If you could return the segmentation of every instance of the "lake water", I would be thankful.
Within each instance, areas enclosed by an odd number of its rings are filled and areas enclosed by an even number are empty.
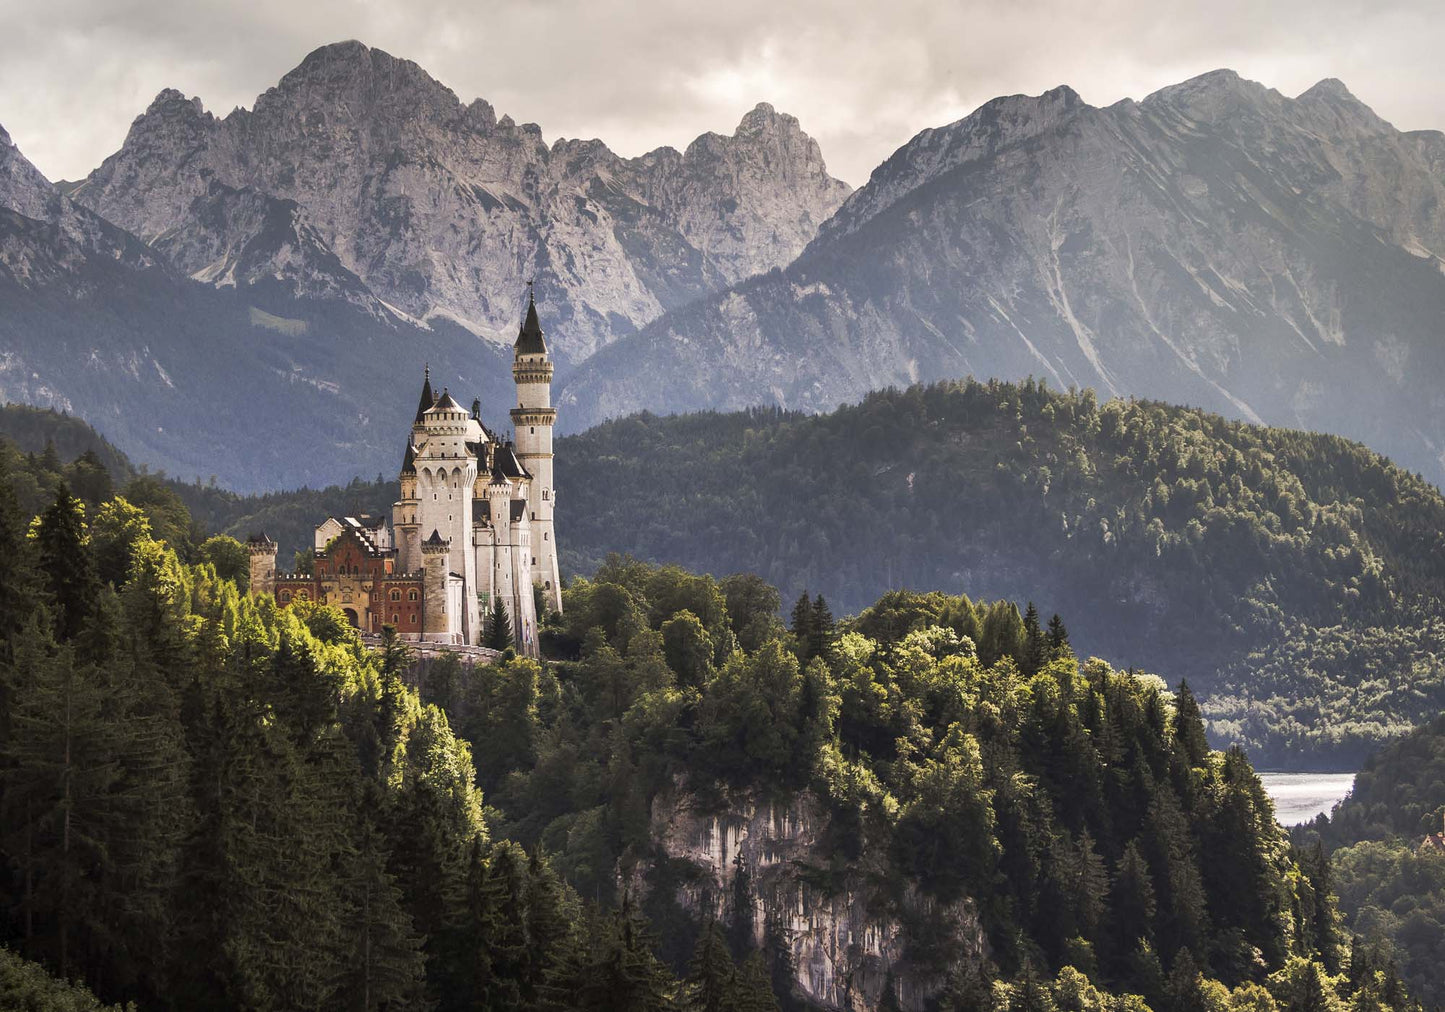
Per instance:
[[[1354,773],[1306,773],[1260,772],[1259,776],[1275,807],[1278,821],[1287,827],[1311,820],[1321,813],[1327,814],[1352,788]]]

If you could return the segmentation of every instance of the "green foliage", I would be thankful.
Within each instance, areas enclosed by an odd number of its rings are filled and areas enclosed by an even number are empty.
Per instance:
[[[1389,1005],[1405,984],[1430,1007],[1445,1004],[1445,966],[1439,956],[1445,949],[1445,716],[1440,716],[1373,754],[1357,775],[1351,792],[1328,817],[1294,831],[1325,893],[1338,893],[1338,915],[1354,940],[1345,964],[1350,980],[1360,988],[1385,994],[1381,1001]],[[1326,904],[1326,916],[1334,916],[1333,904]]]
[[[1327,436],[1234,423],[1203,411],[1138,401],[1097,402],[1091,391],[1057,393],[1040,385],[967,381],[879,393],[822,417],[770,411],[620,419],[558,442],[558,473],[568,475],[571,509],[562,562],[570,572],[590,572],[610,549],[714,572],[753,571],[781,586],[790,603],[805,587],[854,612],[899,585],[1028,601],[1067,616],[1075,649],[1171,672],[1196,687],[1216,740],[1241,743],[1272,764],[1358,763],[1373,747],[1445,706],[1445,651],[1438,625],[1445,593],[1445,502],[1436,489],[1357,444]],[[1012,616],[998,614],[983,639],[969,632],[986,664],[1014,650]]]
[[[196,551],[197,561],[212,565],[220,578],[229,580],[234,583],[240,591],[245,592],[249,589],[250,573],[250,558],[248,549],[234,538],[224,535],[215,535],[205,540]]]
[[[52,976],[40,965],[22,958],[7,948],[0,947],[0,1008],[7,1010],[43,1012],[134,1012],[134,1005],[103,1005],[84,985],[58,980]]]
[[[596,967],[622,955],[618,994],[672,996],[677,982],[649,953],[646,932],[630,914],[601,938],[580,933],[580,905],[545,857],[490,838],[470,749],[452,730],[446,715],[401,682],[411,662],[393,634],[376,654],[366,650],[337,612],[311,603],[281,610],[270,600],[245,596],[223,570],[233,545],[218,540],[202,551],[211,560],[187,566],[124,499],[99,504],[91,524],[63,484],[27,538],[23,514],[0,515],[0,536],[12,539],[19,564],[0,568],[3,600],[32,605],[0,628],[0,940],[62,976],[86,979],[104,1001],[134,1001],[148,1008],[287,1009],[540,1009],[552,1006],[547,990],[571,967]],[[510,660],[459,701],[474,733],[490,739],[486,762],[519,769],[534,762],[530,731],[541,671],[533,661]],[[0,954],[0,1006],[99,1009],[99,1003],[6,951]],[[104,552],[115,583],[94,578],[95,556]]]
[[[504,601],[498,596],[493,602],[486,619],[483,641],[483,645],[495,650],[504,651],[515,647],[512,624]]]

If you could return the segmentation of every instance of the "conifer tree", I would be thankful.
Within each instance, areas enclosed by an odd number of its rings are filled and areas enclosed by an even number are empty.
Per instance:
[[[1031,676],[1041,670],[1047,660],[1046,644],[1037,609],[1033,602],[1029,600],[1023,619],[1023,654],[1021,669],[1024,674]]]
[[[773,992],[764,955],[760,950],[754,950],[743,962],[737,971],[733,1005],[734,1012],[780,1012],[779,1002]]]
[[[689,1012],[732,1012],[732,999],[735,988],[735,972],[722,931],[715,921],[709,921],[703,928],[693,954],[684,983],[684,999],[682,1005]]]
[[[1176,694],[1173,728],[1176,741],[1183,750],[1191,766],[1199,766],[1210,752],[1201,711],[1195,698],[1186,681],[1182,681]]]
[[[816,640],[814,628],[814,610],[812,601],[805,589],[796,602],[791,613],[790,630],[798,648],[801,662],[805,663],[812,656],[810,652]]]
[[[809,636],[808,658],[821,657],[826,660],[830,659],[836,631],[835,620],[823,596],[819,593],[814,600],[812,606],[812,615],[808,630]]]
[[[506,606],[500,597],[496,597],[489,613],[485,632],[484,645],[499,652],[515,647],[512,627]]]
[[[348,942],[342,964],[344,975],[335,994],[338,1006],[365,1012],[419,1008],[424,1006],[425,970],[422,943],[402,905],[402,896],[394,877],[388,871],[386,841],[370,810],[385,801],[378,787],[369,784],[363,795],[368,799],[359,815],[355,849],[345,864],[344,895],[346,910],[344,921]]]
[[[1046,640],[1050,658],[1071,653],[1068,633],[1064,623],[1060,616],[1056,612],[1048,622]]]
[[[58,487],[55,499],[40,517],[34,528],[39,570],[47,602],[51,610],[57,642],[72,641],[82,634],[98,610],[99,586],[92,558],[87,546],[83,504],[71,496],[63,481]]]
[[[38,588],[34,547],[27,535],[27,526],[7,473],[0,463],[0,665],[9,660],[9,644],[26,624],[35,607]]]

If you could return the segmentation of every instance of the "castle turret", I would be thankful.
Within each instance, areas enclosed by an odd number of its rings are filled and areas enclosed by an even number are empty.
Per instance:
[[[553,429],[557,414],[550,401],[553,367],[533,299],[529,293],[527,312],[514,347],[514,379],[517,390],[517,407],[510,412],[515,432],[516,455],[531,476],[527,500],[532,536],[530,567],[533,581],[541,586],[549,607],[560,612],[562,604],[554,525],[555,489],[553,485]]]
[[[272,596],[275,592],[278,545],[263,532],[250,536],[246,544],[249,553],[250,593]]]
[[[449,614],[449,561],[451,546],[449,540],[442,537],[439,531],[434,529],[429,537],[420,543],[420,549],[423,577],[423,617],[424,639],[451,642],[458,625]]]

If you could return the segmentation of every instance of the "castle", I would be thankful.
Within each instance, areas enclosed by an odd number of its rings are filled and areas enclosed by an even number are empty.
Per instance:
[[[277,572],[277,544],[261,532],[249,540],[252,592],[273,594],[280,605],[310,599],[338,607],[362,632],[379,633],[388,624],[407,640],[457,645],[480,645],[496,601],[503,604],[519,653],[537,654],[537,615],[534,586],[546,607],[560,612],[562,605],[554,525],[552,363],[531,296],[514,348],[513,372],[518,404],[511,412],[515,440],[501,440],[480,421],[480,401],[465,410],[445,388],[435,396],[428,368],[400,471],[400,498],[392,507],[391,524],[372,516],[329,518],[315,528],[312,574]]]

